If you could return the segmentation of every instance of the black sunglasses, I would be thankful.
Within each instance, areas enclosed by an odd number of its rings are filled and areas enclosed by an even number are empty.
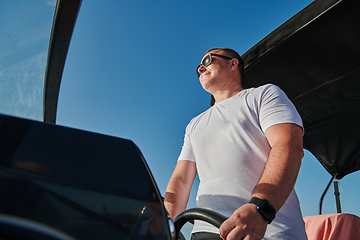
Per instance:
[[[227,56],[221,55],[211,53],[207,55],[198,66],[196,69],[197,78],[198,77],[200,77],[200,74],[198,70],[201,66],[207,67],[208,66],[212,63],[213,59],[212,56],[216,56],[222,58],[230,60],[234,58],[231,58]]]

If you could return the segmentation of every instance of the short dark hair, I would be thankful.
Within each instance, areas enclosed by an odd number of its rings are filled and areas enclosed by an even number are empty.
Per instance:
[[[206,53],[207,53],[214,50],[220,50],[225,51],[228,55],[230,57],[238,59],[239,63],[239,66],[238,67],[240,72],[240,76],[242,77],[244,66],[243,61],[241,57],[235,50],[228,48],[211,48],[213,49],[209,49]]]

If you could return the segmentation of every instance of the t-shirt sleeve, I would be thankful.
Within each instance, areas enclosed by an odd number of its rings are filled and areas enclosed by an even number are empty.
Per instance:
[[[184,136],[184,141],[181,152],[179,156],[178,161],[181,160],[186,160],[195,162],[195,158],[192,147],[190,137],[190,132],[191,126],[190,128],[191,123],[191,121],[187,127],[186,126],[185,138]]]
[[[303,128],[303,124],[300,115],[296,109],[294,105],[282,90],[276,85],[269,84],[264,86],[265,88],[261,95],[259,100],[260,102],[259,118],[261,127],[264,133],[270,127],[277,124],[286,123],[293,123],[298,125]]]

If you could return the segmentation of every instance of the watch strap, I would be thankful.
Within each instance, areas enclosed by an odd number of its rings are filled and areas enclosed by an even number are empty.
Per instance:
[[[249,202],[249,203],[253,203],[254,205],[259,206],[260,204],[260,203],[264,200],[256,197],[252,197]]]

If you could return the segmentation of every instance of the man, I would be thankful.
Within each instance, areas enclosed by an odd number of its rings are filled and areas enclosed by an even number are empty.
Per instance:
[[[221,226],[219,230],[213,226],[201,221],[195,221],[194,228],[192,232],[192,239],[225,239],[229,240],[238,239],[252,240],[265,239],[307,239],[298,200],[294,188],[303,155],[302,138],[303,134],[302,121],[294,106],[285,95],[277,86],[269,84],[256,88],[244,89],[241,84],[241,79],[243,66],[240,56],[233,50],[225,48],[216,48],[208,51],[196,71],[203,88],[214,96],[215,105],[192,120],[187,127],[183,147],[176,166],[167,188],[165,196],[165,204],[172,219],[185,210],[194,178],[198,173],[200,182],[196,201],[198,207],[211,209],[229,218]]]

